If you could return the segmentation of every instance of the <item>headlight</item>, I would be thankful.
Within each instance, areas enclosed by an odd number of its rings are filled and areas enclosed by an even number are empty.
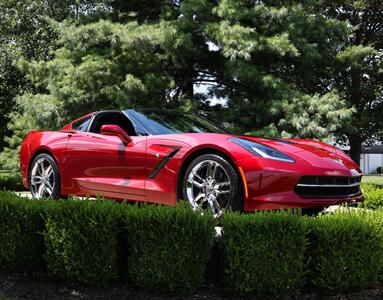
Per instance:
[[[255,155],[258,156],[269,159],[281,161],[294,163],[296,161],[295,160],[281,152],[273,148],[245,139],[239,138],[232,138],[229,140],[239,145]]]

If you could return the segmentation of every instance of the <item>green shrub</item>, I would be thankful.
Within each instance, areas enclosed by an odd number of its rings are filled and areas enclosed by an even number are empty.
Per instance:
[[[197,289],[203,281],[203,276],[214,239],[214,219],[209,215],[203,216],[194,212],[188,207],[180,206],[176,208],[168,207],[146,206],[125,211],[125,229],[129,251],[127,261],[128,275],[131,281],[138,286],[163,292],[179,293],[180,294],[189,293]]]
[[[46,250],[46,256],[49,272],[64,279],[81,282],[88,284],[103,284],[117,279],[118,275],[117,249],[118,217],[115,203],[106,201],[82,201],[70,200],[57,203],[54,210],[48,216],[46,225],[47,229],[45,237]]]
[[[363,184],[362,186],[362,190],[365,197],[365,201],[359,204],[360,207],[364,207],[370,209],[376,209],[382,207],[383,207],[383,188],[377,186],[372,184]]]
[[[0,268],[9,270],[26,271],[34,271],[43,270],[45,266],[43,257],[45,250],[43,234],[45,227],[45,223],[44,218],[50,206],[50,202],[32,201],[28,199],[20,198],[10,192],[0,191]]]
[[[243,295],[249,295],[254,294],[259,296],[266,295],[281,296],[300,287],[304,278],[304,271],[305,253],[307,242],[305,233],[304,218],[290,212],[267,212],[250,215],[243,215],[232,213],[225,214],[222,222],[223,232],[221,243],[224,267],[224,285],[228,292]]]
[[[21,191],[25,190],[25,188],[22,183],[21,176],[20,174],[16,173],[0,173],[0,189],[1,191],[5,190],[16,191]]]
[[[378,174],[383,174],[383,166],[378,166],[380,167],[376,167],[378,168],[376,169]]]
[[[308,278],[315,289],[326,293],[343,292],[355,289],[371,287],[379,283],[379,275],[382,270],[383,256],[383,243],[381,231],[381,224],[376,220],[382,220],[382,214],[361,211],[357,212],[348,212],[337,213],[333,215],[324,215],[307,221],[310,232],[309,237],[310,241],[309,254],[310,258]]]

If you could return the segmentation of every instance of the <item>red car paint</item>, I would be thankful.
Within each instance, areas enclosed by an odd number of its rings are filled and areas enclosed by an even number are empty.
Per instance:
[[[270,147],[282,152],[295,160],[295,163],[272,160],[255,156],[247,150],[229,140],[236,135],[211,133],[191,133],[139,136],[131,136],[132,142],[124,146],[120,137],[73,130],[72,125],[75,121],[56,131],[31,131],[23,142],[20,153],[20,166],[24,187],[29,188],[28,176],[31,162],[38,153],[45,152],[52,154],[60,170],[61,188],[61,195],[94,196],[100,195],[118,200],[137,201],[175,205],[177,201],[178,189],[181,173],[189,158],[205,152],[221,153],[234,164],[242,181],[243,187],[246,191],[244,202],[245,211],[273,209],[322,207],[340,203],[362,201],[363,197],[361,192],[339,197],[318,197],[304,198],[295,193],[295,187],[303,175],[322,176],[361,176],[361,170],[348,156],[334,147],[318,141],[299,139],[288,139],[292,144],[270,139],[251,137],[242,137]],[[153,179],[149,177],[156,166],[176,148],[175,154],[158,172]]]

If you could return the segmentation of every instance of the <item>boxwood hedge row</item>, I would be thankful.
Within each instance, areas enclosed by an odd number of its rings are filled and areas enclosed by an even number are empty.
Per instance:
[[[383,248],[382,227],[381,222],[383,216],[381,212],[369,213],[365,211],[354,212],[347,213],[338,213],[334,215],[324,215],[318,218],[306,220],[309,228],[309,254],[310,258],[308,270],[309,270],[308,278],[310,282],[315,288],[329,292],[343,292],[375,286],[381,282],[381,275],[383,263]]]
[[[14,173],[4,172],[0,170],[0,190],[18,191],[22,191],[26,190],[22,183],[22,179],[20,174],[16,173]]]
[[[45,241],[46,251],[45,255],[48,269],[52,274],[64,279],[88,283],[98,283],[103,284],[118,279],[117,244],[117,236],[119,228],[119,221],[117,213],[116,205],[109,201],[100,201],[96,204],[89,201],[83,202],[71,200],[72,201],[61,201],[57,203],[54,211],[46,217]]]
[[[218,224],[209,214],[201,215],[181,205],[176,208],[153,206],[139,206],[105,201],[78,201],[74,200],[44,201],[21,199],[12,193],[0,192],[0,269],[21,271],[38,272],[46,269],[48,274],[66,280],[96,285],[119,280],[147,289],[168,293],[189,294],[198,289],[204,281],[205,270],[212,252],[217,256],[217,249],[212,251],[213,242],[218,243],[220,261],[210,260],[209,267],[214,266],[211,261],[216,261],[215,272],[220,272],[221,286],[226,292],[238,295],[281,296],[306,288],[322,293],[334,293],[381,285],[383,281],[383,211],[351,211],[315,217],[302,216],[295,212],[272,212],[243,215],[227,212]],[[216,225],[222,226],[222,236],[214,240]]]
[[[129,278],[137,285],[144,288],[166,292],[192,292],[200,286],[203,280],[203,276],[210,254],[214,239],[214,232],[215,222],[211,216],[204,216],[195,213],[189,208],[182,205],[176,209],[169,207],[146,206],[139,209],[129,209],[125,211],[123,221],[129,252],[127,258],[127,267]]]
[[[242,295],[254,294],[259,295],[283,295],[302,286],[305,273],[305,253],[307,244],[306,227],[302,217],[289,213],[277,213],[268,212],[251,215],[227,214],[222,221],[223,235],[221,242],[224,268],[224,285],[229,292]]]
[[[361,208],[362,207],[370,209],[379,209],[383,207],[383,188],[379,186],[372,184],[363,184],[362,187],[363,193],[365,197],[365,201],[358,204]]]
[[[8,192],[0,192],[0,269],[20,271],[43,271],[46,265],[44,258],[45,248],[44,241],[45,219],[49,211],[53,207],[49,201],[44,203],[36,201],[26,201]]]

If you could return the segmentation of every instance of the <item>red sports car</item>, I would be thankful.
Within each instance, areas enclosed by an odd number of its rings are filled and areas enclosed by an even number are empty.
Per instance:
[[[234,135],[200,117],[176,111],[162,110],[129,110],[120,111],[102,111],[91,113],[70,123],[57,131],[31,131],[23,142],[20,154],[20,164],[24,187],[29,188],[34,198],[57,198],[70,195],[83,196],[102,196],[115,199],[175,205],[178,199],[187,200],[193,209],[211,209],[217,217],[226,209],[248,211],[272,209],[324,207],[343,202],[354,202],[364,200],[360,188],[361,170],[346,154],[334,147],[318,141],[301,139],[270,139],[258,137]]]

